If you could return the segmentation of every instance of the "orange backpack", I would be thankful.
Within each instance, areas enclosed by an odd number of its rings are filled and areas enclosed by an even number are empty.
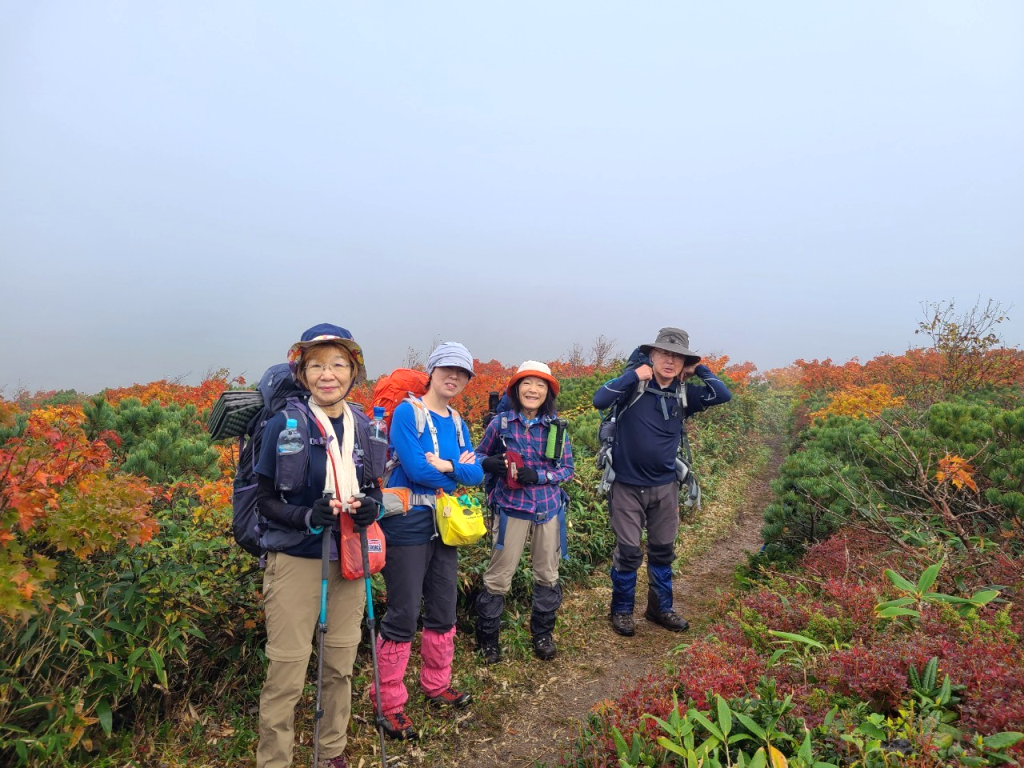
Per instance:
[[[382,375],[375,384],[370,403],[364,409],[368,416],[373,417],[373,407],[383,407],[385,411],[385,422],[389,432],[395,408],[411,395],[419,399],[427,392],[428,375],[423,371],[401,368],[397,368],[389,375]]]

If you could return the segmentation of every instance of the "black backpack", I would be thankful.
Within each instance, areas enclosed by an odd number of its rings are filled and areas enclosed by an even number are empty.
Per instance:
[[[261,453],[265,428],[271,417],[284,410],[290,418],[295,418],[301,438],[307,446],[324,443],[318,429],[315,436],[311,435],[310,424],[315,421],[307,404],[309,393],[296,383],[287,363],[271,366],[261,377],[256,393],[252,393],[244,405],[239,405],[231,415],[231,392],[224,392],[211,417],[210,430],[213,438],[239,437],[239,455],[232,496],[233,510],[232,530],[236,542],[249,553],[260,557],[268,551],[279,551],[298,544],[309,532],[280,527],[260,515],[257,502],[258,482],[254,467]],[[355,425],[355,458],[361,486],[366,487],[382,475],[385,457],[369,439],[369,420],[359,407],[351,407]],[[278,467],[278,478],[284,470],[288,475],[304,477],[309,454],[307,450],[286,459],[297,463],[293,466]],[[221,428],[214,434],[214,422],[219,410],[228,413],[216,419]],[[244,414],[251,414],[243,429],[237,426]],[[258,406],[251,397],[259,394]]]

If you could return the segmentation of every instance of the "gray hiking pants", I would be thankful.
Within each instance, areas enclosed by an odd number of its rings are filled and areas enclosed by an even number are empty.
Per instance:
[[[671,565],[674,559],[674,547],[680,523],[678,499],[680,486],[677,481],[654,487],[635,486],[615,481],[609,492],[609,507],[611,527],[616,537],[616,544],[613,555],[613,569],[622,572],[637,572],[644,556],[640,546],[642,530],[647,529],[647,553],[649,566]]]

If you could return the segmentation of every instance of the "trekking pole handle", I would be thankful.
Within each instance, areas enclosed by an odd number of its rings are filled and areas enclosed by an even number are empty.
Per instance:
[[[355,500],[360,501],[365,498],[365,494],[361,492],[356,492],[351,495]],[[348,502],[343,502],[343,508],[345,512],[351,515],[352,514],[352,510]]]

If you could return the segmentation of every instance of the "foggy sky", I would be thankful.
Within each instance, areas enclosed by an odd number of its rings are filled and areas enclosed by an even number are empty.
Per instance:
[[[697,351],[723,353],[766,369],[804,358],[865,359],[911,346],[922,301],[995,299],[1018,308],[999,330],[1015,346],[1024,334],[1024,45],[1024,4],[1017,2],[819,2],[299,3],[0,2],[0,391],[72,388],[85,392],[168,377],[193,382],[218,367],[256,379],[309,325],[328,320],[348,327],[364,347],[371,377],[400,364],[409,346],[427,352],[434,338],[460,340],[483,360],[554,359],[604,333],[625,353],[669,324],[685,327]]]

